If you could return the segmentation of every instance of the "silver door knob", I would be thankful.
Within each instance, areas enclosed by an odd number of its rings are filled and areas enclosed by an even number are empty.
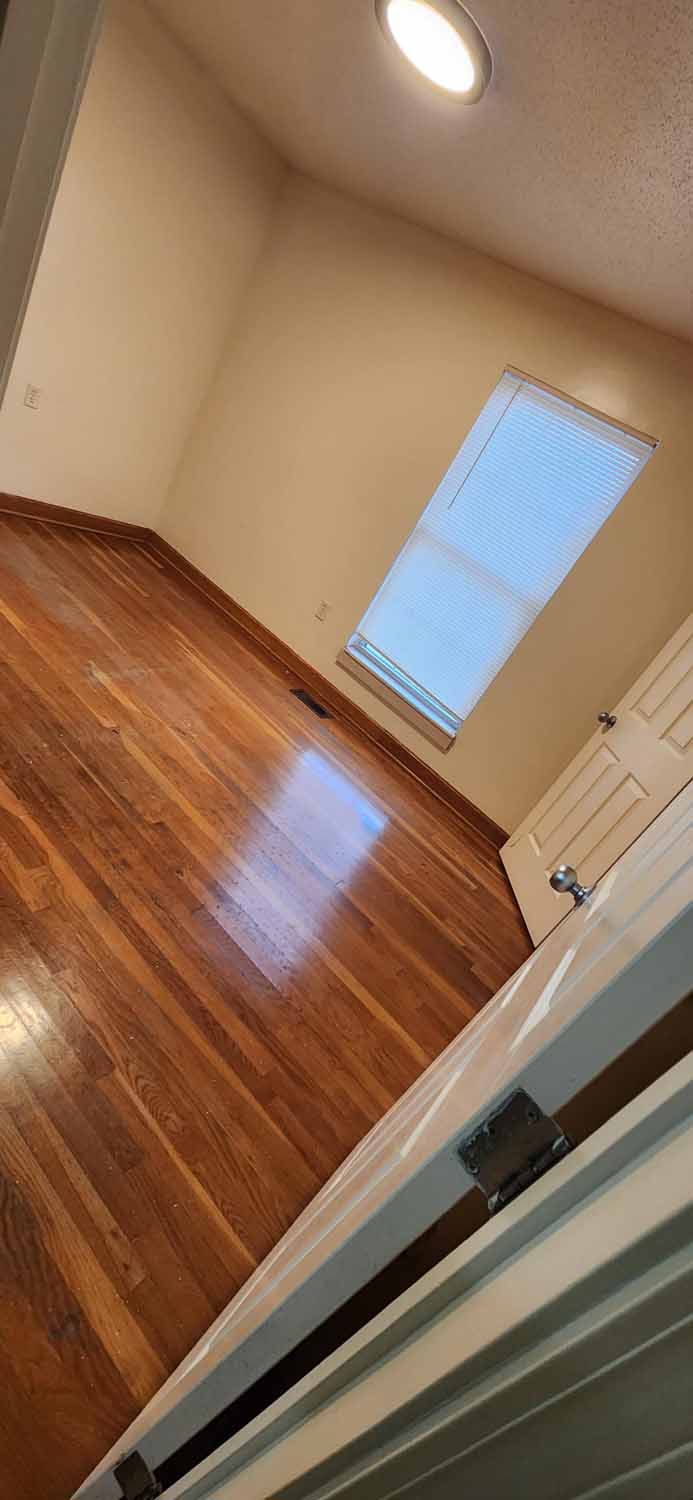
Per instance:
[[[605,733],[610,729],[613,728],[617,721],[617,717],[608,711],[604,710],[599,712],[597,716],[597,722],[601,724]]]
[[[576,906],[581,905],[592,893],[593,887],[585,887],[580,884],[576,870],[571,866],[562,864],[549,877],[550,886],[559,894],[572,894]]]

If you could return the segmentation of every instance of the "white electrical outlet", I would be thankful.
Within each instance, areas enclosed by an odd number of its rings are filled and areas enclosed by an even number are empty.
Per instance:
[[[315,612],[315,617],[318,621],[323,622],[326,620],[331,607],[327,601],[321,600]]]
[[[42,389],[29,383],[26,386],[24,396],[24,405],[34,410],[38,410],[40,406],[42,395]]]

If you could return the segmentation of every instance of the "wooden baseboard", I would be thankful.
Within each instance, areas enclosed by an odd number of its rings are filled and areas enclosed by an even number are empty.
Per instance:
[[[75,529],[128,538],[132,540],[149,541],[152,534],[150,528],[135,524],[74,509],[0,492],[0,514],[8,514],[55,525],[64,525]]]
[[[150,548],[180,573],[251,638],[258,643],[337,717],[351,725],[424,785],[453,813],[483,836],[498,850],[507,840],[508,834],[435,771],[378,724],[291,648],[235,601],[153,530],[147,538]]]

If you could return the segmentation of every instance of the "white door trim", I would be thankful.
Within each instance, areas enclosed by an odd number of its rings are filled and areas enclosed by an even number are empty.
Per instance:
[[[620,1380],[667,1342],[673,1369],[693,1346],[693,1059],[690,1055],[636,1099],[514,1204],[506,1208],[268,1410],[166,1494],[166,1500],[263,1500],[288,1492],[292,1500],[329,1500],[347,1492],[351,1500],[384,1500],[384,1496],[433,1494],[432,1481],[445,1479],[444,1495],[460,1493],[459,1464],[478,1463],[481,1450],[516,1426],[550,1415],[557,1432],[569,1406],[618,1366]],[[661,1495],[664,1460],[668,1500],[690,1500],[689,1444],[693,1444],[692,1387],[683,1380],[678,1394],[672,1385],[651,1392],[649,1446],[644,1458],[640,1435],[617,1429],[613,1410],[621,1398],[612,1380],[598,1437],[619,1477],[617,1488],[571,1490],[571,1494],[620,1494],[621,1471],[638,1480],[642,1497]],[[549,1451],[541,1458],[545,1484],[553,1484]],[[531,1490],[538,1500],[554,1492]]]
[[[459,1141],[516,1087],[523,1086],[551,1115],[688,993],[693,967],[693,787],[681,796],[607,877],[593,903],[574,912],[371,1133],[317,1197],[158,1394],[99,1465],[80,1492],[81,1500],[117,1500],[120,1491],[112,1470],[124,1455],[136,1448],[152,1470],[274,1364],[474,1185],[457,1156]]]
[[[0,94],[6,114],[0,148],[0,405],[5,391],[57,187],[100,28],[104,0],[9,0],[0,46]]]

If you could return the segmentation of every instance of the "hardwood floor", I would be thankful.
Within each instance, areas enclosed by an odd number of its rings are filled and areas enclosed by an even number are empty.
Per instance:
[[[346,725],[316,717],[289,693],[296,683],[146,546],[11,518],[0,518],[0,1373],[3,1382],[1,1500],[65,1500],[362,1135],[527,955],[530,945],[494,848]]]

